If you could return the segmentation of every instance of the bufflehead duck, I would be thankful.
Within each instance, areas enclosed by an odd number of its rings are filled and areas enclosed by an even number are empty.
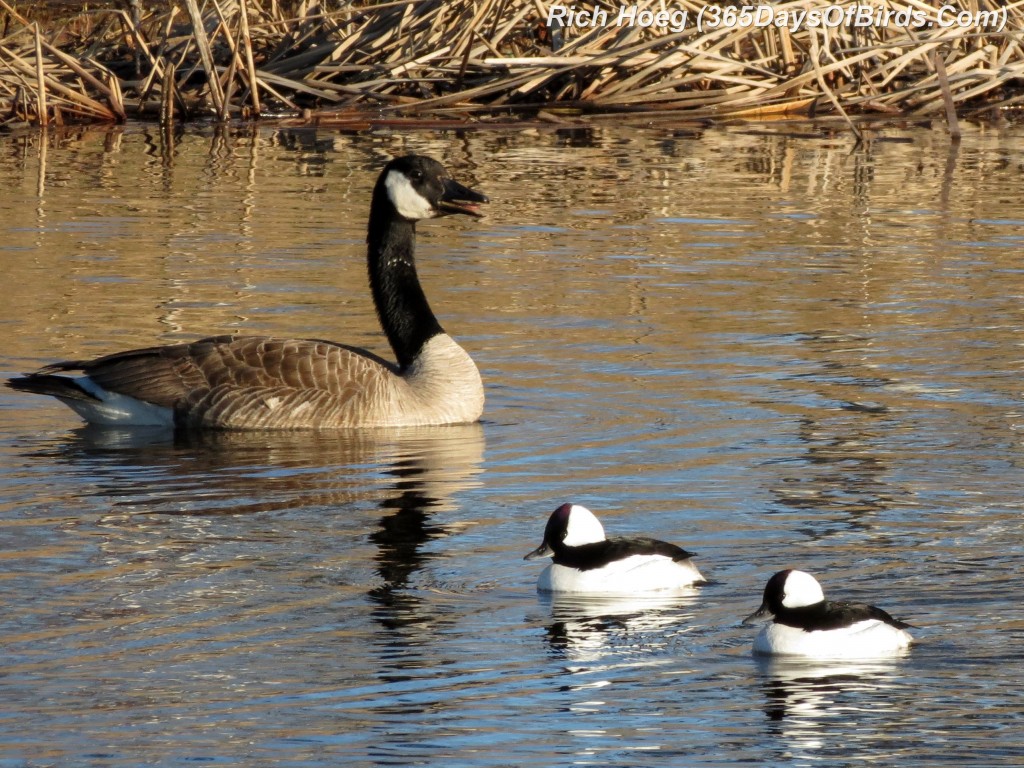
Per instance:
[[[705,582],[703,577],[691,560],[694,554],[669,543],[649,538],[606,537],[602,525],[590,510],[580,505],[565,503],[553,511],[546,525],[544,539],[539,547],[525,556],[527,560],[547,556],[553,556],[553,562],[540,575],[537,586],[540,591],[603,594],[629,594],[677,589]]]
[[[772,576],[766,585],[762,606],[742,622],[748,624],[765,617],[772,617],[772,621],[765,626],[754,641],[753,651],[758,654],[828,659],[867,658],[898,654],[912,643],[912,637],[906,630],[910,625],[895,619],[883,610],[863,603],[837,602],[826,601],[821,586],[813,576],[800,570],[783,570]]]

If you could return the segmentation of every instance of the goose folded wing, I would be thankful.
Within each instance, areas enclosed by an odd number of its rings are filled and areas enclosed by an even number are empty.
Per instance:
[[[61,370],[81,370],[102,388],[172,409],[202,399],[212,390],[233,391],[252,389],[321,391],[337,397],[350,397],[353,393],[353,383],[387,373],[389,367],[383,360],[342,345],[318,340],[298,340],[251,337],[216,336],[190,343],[134,350],[110,355],[91,361],[70,361],[49,366],[40,373],[51,373]]]

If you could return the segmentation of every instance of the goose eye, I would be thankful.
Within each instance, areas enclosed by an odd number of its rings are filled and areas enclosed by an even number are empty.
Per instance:
[[[408,176],[412,181],[417,182],[421,181],[423,177],[422,171],[414,169],[409,172]]]

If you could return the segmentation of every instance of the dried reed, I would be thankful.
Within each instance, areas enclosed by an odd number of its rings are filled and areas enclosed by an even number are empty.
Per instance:
[[[993,23],[963,24],[939,11],[943,3],[919,0],[836,2],[832,0],[788,0],[755,7],[761,18],[737,17],[734,24],[698,27],[697,16],[726,19],[725,6],[696,0],[564,3],[578,9],[608,14],[604,25],[549,26],[545,23],[555,3],[544,0],[391,0],[387,2],[328,0],[181,0],[146,12],[133,0],[130,13],[113,7],[85,10],[43,30],[7,0],[0,0],[0,124],[123,120],[129,117],[187,118],[306,117],[358,124],[379,120],[456,118],[467,122],[543,112],[543,119],[563,120],[549,111],[556,106],[582,113],[669,112],[696,118],[823,112],[945,117],[955,129],[957,115],[968,117],[1024,103],[1024,1],[966,0],[963,5]],[[793,15],[838,7],[874,8],[872,23],[816,26]],[[665,10],[687,13],[685,27],[614,23],[622,8],[633,8],[634,20]],[[892,22],[898,12],[917,15],[912,26]],[[771,24],[785,12],[790,26]]]

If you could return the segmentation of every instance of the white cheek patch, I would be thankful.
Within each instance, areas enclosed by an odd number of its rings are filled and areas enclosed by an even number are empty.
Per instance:
[[[788,608],[797,608],[816,604],[824,600],[824,595],[820,585],[814,577],[802,571],[792,571],[787,578],[785,585],[786,594],[781,604]]]
[[[384,181],[388,196],[398,213],[406,219],[421,219],[430,218],[436,215],[434,208],[429,201],[415,190],[406,176],[402,172],[391,170]]]
[[[562,542],[568,546],[576,546],[603,541],[606,536],[602,525],[595,515],[585,508],[574,504],[570,515],[566,535]]]

